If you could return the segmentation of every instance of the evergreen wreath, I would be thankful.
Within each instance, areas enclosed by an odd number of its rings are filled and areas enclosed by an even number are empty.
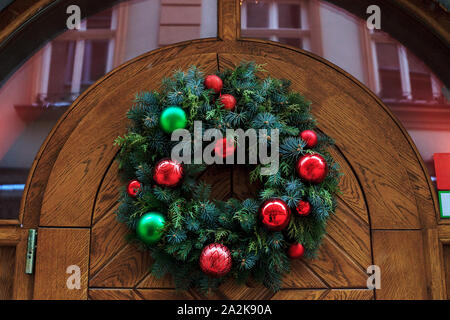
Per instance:
[[[194,65],[186,72],[178,71],[164,80],[161,92],[140,92],[127,115],[131,122],[127,133],[114,141],[120,148],[117,158],[121,174],[126,181],[133,180],[122,189],[116,214],[120,222],[126,223],[130,230],[129,239],[139,244],[142,249],[150,251],[153,259],[152,274],[159,278],[167,273],[171,274],[177,289],[199,288],[204,292],[216,287],[227,277],[232,277],[243,284],[250,276],[274,291],[280,290],[283,275],[290,271],[290,258],[314,257],[325,233],[327,218],[334,212],[336,205],[334,194],[339,191],[340,171],[328,150],[334,141],[322,133],[317,132],[315,119],[310,115],[310,104],[301,94],[290,91],[289,81],[265,77],[263,67],[252,62],[245,62],[236,67],[207,77]],[[177,141],[172,141],[166,122],[184,120],[175,112],[164,118],[164,112],[171,108],[184,111],[186,122],[180,124],[192,133],[194,120],[202,120],[204,129],[217,128],[224,132],[226,128],[258,129],[279,129],[280,145],[280,163],[278,172],[269,176],[261,175],[262,164],[251,167],[250,181],[259,180],[262,186],[257,199],[219,201],[210,198],[211,186],[195,179],[207,166],[194,164],[175,165],[175,179],[181,181],[177,184],[166,184],[157,176],[161,160],[166,161]],[[305,158],[311,160],[306,169],[317,170],[318,159],[326,162],[325,176],[320,179],[309,178],[299,167]],[[267,221],[274,209],[281,219],[288,217],[287,223],[279,228],[271,228]],[[226,94],[236,99],[231,106],[223,98]],[[267,216],[262,206],[268,203],[270,207]]]

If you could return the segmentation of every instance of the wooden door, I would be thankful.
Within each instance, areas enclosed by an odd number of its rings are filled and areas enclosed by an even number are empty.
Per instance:
[[[226,282],[208,298],[253,299],[418,299],[445,298],[445,288],[442,250],[438,236],[438,217],[434,194],[422,161],[405,130],[376,96],[351,76],[330,63],[309,53],[279,44],[256,40],[239,40],[238,1],[220,1],[219,39],[208,39],[188,42],[149,52],[116,69],[96,83],[77,100],[54,128],[38,154],[27,185],[22,208],[25,226],[38,228],[37,256],[33,295],[34,299],[147,299],[206,298],[194,291],[177,294],[170,277],[158,280],[149,275],[150,257],[125,241],[126,227],[115,220],[119,186],[118,171],[114,158],[118,150],[113,145],[114,138],[124,133],[127,125],[125,113],[137,91],[158,89],[162,79],[172,70],[196,64],[207,73],[234,66],[243,60],[265,63],[265,68],[273,77],[291,79],[293,90],[303,93],[313,104],[313,111],[321,130],[336,140],[334,155],[345,173],[341,186],[343,193],[338,198],[339,205],[335,216],[330,219],[327,229],[328,233],[316,259],[295,261],[291,273],[285,277],[282,290],[275,294],[253,282],[239,287],[232,281]],[[213,184],[214,197],[224,199],[232,195],[243,198],[253,194],[246,175],[241,167],[210,167],[201,178]],[[374,264],[381,268],[381,290],[368,290],[366,269]],[[67,289],[68,266],[80,267],[81,289]]]

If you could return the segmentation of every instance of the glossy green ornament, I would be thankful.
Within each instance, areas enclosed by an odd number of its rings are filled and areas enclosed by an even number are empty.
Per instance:
[[[139,219],[136,230],[138,236],[143,242],[147,244],[152,245],[158,242],[162,236],[162,232],[165,225],[165,219],[163,215],[157,212],[151,212],[146,214],[145,214]]]
[[[163,130],[168,133],[171,133],[176,130],[185,128],[187,123],[187,117],[185,111],[179,107],[175,106],[170,106],[162,112],[160,120],[160,124]]]

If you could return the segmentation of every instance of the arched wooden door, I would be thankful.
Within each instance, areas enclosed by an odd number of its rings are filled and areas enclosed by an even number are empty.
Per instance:
[[[205,298],[193,291],[177,295],[170,277],[158,281],[149,275],[150,260],[148,254],[140,252],[124,240],[125,227],[116,221],[114,215],[120,183],[114,158],[118,150],[113,145],[114,138],[125,132],[127,123],[125,114],[136,92],[146,89],[158,89],[162,79],[172,70],[196,64],[207,72],[234,66],[243,60],[265,63],[265,68],[273,77],[291,79],[293,89],[302,93],[313,102],[313,110],[321,130],[336,140],[335,156],[345,173],[337,212],[328,225],[328,232],[316,260],[295,261],[292,272],[284,279],[283,289],[275,294],[254,283],[240,286],[228,281],[208,298],[255,299],[396,299],[408,298],[425,299],[446,297],[442,261],[437,234],[437,214],[434,196],[421,159],[406,132],[376,96],[349,75],[328,62],[309,53],[264,41],[236,40],[239,34],[236,1],[220,2],[220,39],[208,39],[184,43],[150,52],[118,68],[100,80],[78,99],[50,134],[37,157],[26,188],[22,209],[24,226],[38,229],[37,254],[35,276],[30,288],[34,299],[68,298],[73,299],[146,299]],[[213,184],[215,197],[225,198],[232,194],[244,198],[253,191],[240,167],[220,169],[212,167],[201,177]],[[374,264],[381,268],[381,290],[367,290],[367,267]],[[67,286],[67,268],[73,265],[81,268],[81,288],[69,290]]]

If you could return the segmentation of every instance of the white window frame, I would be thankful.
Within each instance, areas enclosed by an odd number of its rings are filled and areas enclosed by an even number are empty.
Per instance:
[[[80,30],[69,30],[45,46],[43,50],[42,65],[40,80],[39,93],[44,100],[48,95],[48,88],[50,77],[50,73],[52,50],[52,43],[56,41],[60,41],[75,40],[75,50],[72,76],[71,83],[71,100],[75,100],[81,92],[82,77],[85,49],[85,44],[87,40],[102,39],[109,40],[108,46],[106,66],[105,74],[113,69],[115,60],[115,50],[116,38],[119,21],[120,8],[113,8],[111,20],[111,29],[95,29],[87,30],[87,19],[82,20]]]
[[[311,22],[311,9],[312,3],[308,0],[265,0],[257,1],[248,0],[241,2],[241,36],[249,38],[257,38],[266,37],[273,41],[279,41],[279,38],[290,38],[302,40],[302,49],[320,54],[317,49],[313,51],[312,37],[310,28]],[[269,19],[267,28],[247,28],[247,3],[252,2],[258,3],[263,2],[269,4],[268,17]],[[301,23],[300,28],[279,28],[278,13],[278,3],[287,4],[295,4],[300,5],[300,17]],[[319,38],[317,42],[321,41]]]
[[[413,94],[411,84],[409,65],[407,49],[386,34],[381,32],[377,32],[371,29],[369,32],[373,71],[374,81],[374,90],[377,95],[381,95],[381,82],[379,74],[378,60],[376,47],[377,43],[387,43],[395,45],[398,53],[402,95],[403,97],[401,101],[425,103],[430,101],[413,99]],[[441,82],[434,76],[432,72],[429,72],[430,79],[432,86],[432,96],[435,101],[441,97]]]

